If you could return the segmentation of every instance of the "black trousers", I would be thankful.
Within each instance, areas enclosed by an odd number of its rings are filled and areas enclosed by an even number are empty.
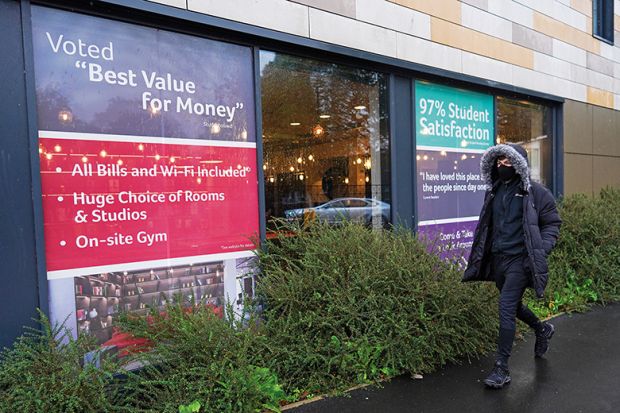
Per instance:
[[[541,326],[540,321],[532,311],[522,303],[522,298],[526,288],[530,285],[531,281],[530,265],[526,254],[518,255],[504,255],[494,254],[492,262],[492,272],[495,278],[496,285],[500,292],[499,303],[499,321],[500,325],[498,343],[497,358],[502,364],[507,365],[511,352],[516,330],[516,322],[517,318],[536,330]]]

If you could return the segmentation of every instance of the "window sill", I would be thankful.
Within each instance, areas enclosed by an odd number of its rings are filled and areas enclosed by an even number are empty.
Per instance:
[[[597,39],[612,46],[614,46],[614,43],[613,36],[611,40],[600,36],[595,34],[592,35],[592,36]]]

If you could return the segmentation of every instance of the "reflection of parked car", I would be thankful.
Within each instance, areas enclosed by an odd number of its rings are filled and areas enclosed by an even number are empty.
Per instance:
[[[289,220],[303,219],[305,215],[314,216],[318,219],[323,220],[331,224],[337,224],[345,220],[351,220],[355,222],[363,223],[370,226],[373,222],[373,216],[377,217],[382,226],[387,225],[390,221],[390,205],[384,202],[367,198],[337,198],[315,207],[286,210],[285,217]]]

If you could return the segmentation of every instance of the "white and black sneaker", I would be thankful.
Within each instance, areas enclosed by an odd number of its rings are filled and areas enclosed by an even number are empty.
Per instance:
[[[496,361],[495,365],[492,371],[489,375],[484,381],[484,383],[487,387],[495,389],[501,389],[506,385],[510,383],[511,379],[508,368],[507,366],[502,364],[500,361]]]
[[[542,357],[548,350],[549,346],[549,340],[553,337],[555,330],[554,326],[550,323],[544,322],[541,328],[536,332],[535,353],[535,357],[538,358]]]

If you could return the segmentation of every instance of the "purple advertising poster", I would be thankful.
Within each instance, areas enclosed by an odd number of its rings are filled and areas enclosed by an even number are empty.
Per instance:
[[[480,153],[474,153],[418,150],[416,158],[417,162],[417,185],[419,196],[418,216],[420,221],[439,220],[454,218],[472,217],[477,218],[485,194],[485,186],[480,176]]]
[[[468,257],[486,188],[480,176],[480,157],[493,142],[494,133],[493,96],[426,82],[416,82],[416,168],[418,231],[419,236],[427,242],[430,250],[438,253],[441,257],[465,264]]]
[[[431,250],[437,253],[443,258],[453,260],[461,264],[466,264],[467,256],[473,242],[473,237],[477,223],[477,220],[466,221],[448,222],[436,221],[432,224],[422,225],[419,226],[418,235],[429,244]]]

